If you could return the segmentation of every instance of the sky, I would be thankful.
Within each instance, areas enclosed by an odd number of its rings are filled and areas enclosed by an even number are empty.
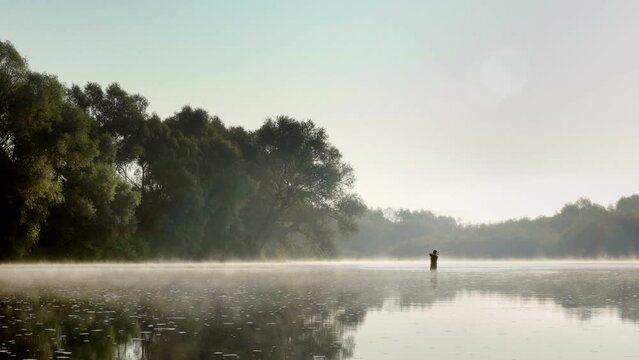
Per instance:
[[[186,105],[200,107],[221,118],[228,125],[257,129],[268,116],[288,115],[300,120],[311,119],[327,130],[331,142],[341,150],[345,160],[354,167],[357,180],[355,187],[368,206],[425,209],[473,223],[555,214],[564,204],[585,197],[606,206],[623,196],[639,193],[639,26],[639,1],[572,1],[404,1],[351,0],[295,1],[146,1],[0,0],[0,40],[10,40],[34,70],[54,74],[65,84],[120,83],[127,91],[144,95],[150,101],[150,110],[166,118]]]

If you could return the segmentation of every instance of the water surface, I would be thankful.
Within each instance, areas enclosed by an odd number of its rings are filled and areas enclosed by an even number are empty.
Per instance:
[[[439,271],[430,272],[425,262],[391,261],[366,262],[300,262],[261,264],[34,265],[0,265],[0,359],[52,359],[57,358],[90,359],[419,359],[429,357],[447,359],[639,359],[639,262],[441,262]]]

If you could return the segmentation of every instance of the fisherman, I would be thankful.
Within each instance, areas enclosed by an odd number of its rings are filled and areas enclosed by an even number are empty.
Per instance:
[[[433,252],[429,254],[430,256],[430,269],[432,270],[436,270],[437,268],[438,252],[437,250],[433,250]]]

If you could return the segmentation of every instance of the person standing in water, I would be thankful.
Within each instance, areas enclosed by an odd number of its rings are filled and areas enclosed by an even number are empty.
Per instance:
[[[430,256],[430,269],[432,270],[436,270],[437,268],[438,252],[437,250],[433,250],[433,252],[429,254]]]

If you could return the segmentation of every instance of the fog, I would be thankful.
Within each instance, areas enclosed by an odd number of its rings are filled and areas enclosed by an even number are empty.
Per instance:
[[[411,358],[425,351],[452,359],[468,358],[470,353],[531,359],[551,352],[577,354],[587,360],[603,354],[614,357],[637,355],[633,340],[639,324],[639,262],[627,261],[461,261],[442,258],[438,271],[429,271],[425,261],[301,261],[250,263],[45,264],[0,266],[0,339],[2,354],[34,358],[46,358],[55,355],[86,359],[149,359],[213,357],[278,359],[322,357],[326,359],[371,358],[390,359],[402,354]],[[482,331],[471,337],[483,345],[479,348],[470,341],[460,341],[463,332],[472,333],[474,328]],[[508,344],[520,343],[523,338],[530,339],[515,349]],[[537,347],[539,340],[553,346]]]
[[[482,224],[468,224],[459,219],[426,211],[419,211],[384,209],[369,209],[358,222],[358,232],[341,240],[338,245],[343,256],[376,256],[409,257],[425,255],[435,248],[448,256],[460,257],[497,258],[629,258],[639,256],[639,196],[620,198],[614,205],[607,207],[582,199],[565,205],[552,216],[517,219],[496,223]]]

